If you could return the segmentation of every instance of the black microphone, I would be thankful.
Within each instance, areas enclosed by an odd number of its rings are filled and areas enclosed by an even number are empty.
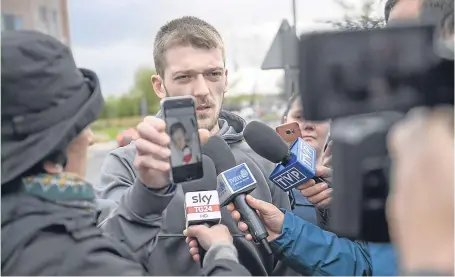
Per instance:
[[[248,144],[257,154],[274,163],[278,164],[269,179],[283,190],[288,191],[297,186],[304,183],[310,179],[314,180],[318,183],[323,182],[332,187],[331,183],[321,177],[315,176],[316,158],[316,151],[307,143],[303,139],[299,138],[289,148],[285,141],[276,133],[274,129],[263,123],[256,121],[251,121],[245,128],[243,133],[245,139]]]
[[[225,206],[231,202],[233,202],[247,225],[250,234],[252,235],[254,242],[261,243],[268,254],[273,254],[267,239],[268,233],[259,217],[254,209],[250,207],[246,201],[245,196],[256,188],[257,184],[255,178],[246,164],[244,163],[237,165],[230,148],[224,140],[218,136],[213,136],[203,145],[203,153],[212,159],[215,165],[217,175],[218,185],[217,189],[221,206]]]
[[[180,184],[185,195],[185,208],[186,228],[192,225],[197,225],[202,224],[208,227],[221,223],[220,203],[217,190],[217,178],[215,166],[213,162],[209,157],[202,155],[203,173],[203,178],[196,180]],[[206,251],[205,251],[199,243],[199,251],[201,267],[202,267]]]

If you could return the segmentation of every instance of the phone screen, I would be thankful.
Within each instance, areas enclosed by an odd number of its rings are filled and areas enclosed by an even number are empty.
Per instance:
[[[178,183],[196,179],[202,178],[203,174],[202,169],[202,156],[200,143],[198,133],[198,126],[195,112],[194,101],[185,99],[183,100],[176,100],[173,104],[174,100],[168,100],[163,106],[163,110],[165,114],[166,128],[171,140],[170,142],[171,158],[171,178],[174,183]]]

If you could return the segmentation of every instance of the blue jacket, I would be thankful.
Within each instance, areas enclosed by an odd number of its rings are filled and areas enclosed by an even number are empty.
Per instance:
[[[396,276],[398,273],[398,258],[394,248],[392,244],[388,243],[377,243],[369,242],[368,247],[370,254],[373,270],[373,276]],[[318,218],[318,226],[326,230],[328,225],[329,210],[317,210]]]
[[[397,255],[392,244],[385,244],[368,242],[368,244],[364,243],[366,245],[369,252],[374,276],[396,276],[398,272]],[[292,204],[294,201],[293,210],[294,214],[307,221],[318,225],[324,229],[327,225],[326,218],[320,218],[318,223],[316,219],[316,208],[303,196],[297,191],[293,191],[293,195],[290,196]],[[354,244],[357,242],[349,242]]]
[[[289,193],[290,200],[293,213],[306,221],[314,224],[317,225],[318,223],[316,212],[316,209],[313,204],[310,203],[299,191],[294,188]]]
[[[373,243],[369,242],[368,245],[370,253],[372,259],[373,269],[373,275],[378,276],[396,276],[398,273],[398,269],[397,254],[392,244],[388,243]]]
[[[302,275],[313,276],[329,275],[356,276],[372,276],[372,266],[367,243],[353,242],[348,239],[343,238],[339,238],[334,234],[324,230],[300,218],[291,212],[287,212],[283,210],[285,214],[284,224],[280,236],[271,243],[275,253],[287,265]]]

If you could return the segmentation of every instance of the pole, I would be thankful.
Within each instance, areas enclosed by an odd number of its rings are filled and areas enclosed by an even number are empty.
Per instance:
[[[141,116],[144,117],[148,115],[148,113],[147,100],[145,96],[144,95],[141,99],[140,104],[140,108]]]
[[[291,96],[299,91],[298,84],[298,70],[294,68],[290,69],[288,65],[285,71],[285,76],[287,85],[285,87],[290,90],[289,91],[290,96]],[[292,25],[293,30],[293,34],[297,35],[297,25],[296,4],[296,0],[292,0],[292,5],[293,23],[293,27]]]
[[[296,34],[297,23],[296,10],[296,0],[292,0],[292,5],[293,21],[293,27]]]

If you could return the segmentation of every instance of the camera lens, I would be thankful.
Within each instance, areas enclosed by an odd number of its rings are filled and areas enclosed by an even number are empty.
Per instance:
[[[290,135],[292,132],[292,130],[290,129],[288,129],[284,132],[288,135]]]

